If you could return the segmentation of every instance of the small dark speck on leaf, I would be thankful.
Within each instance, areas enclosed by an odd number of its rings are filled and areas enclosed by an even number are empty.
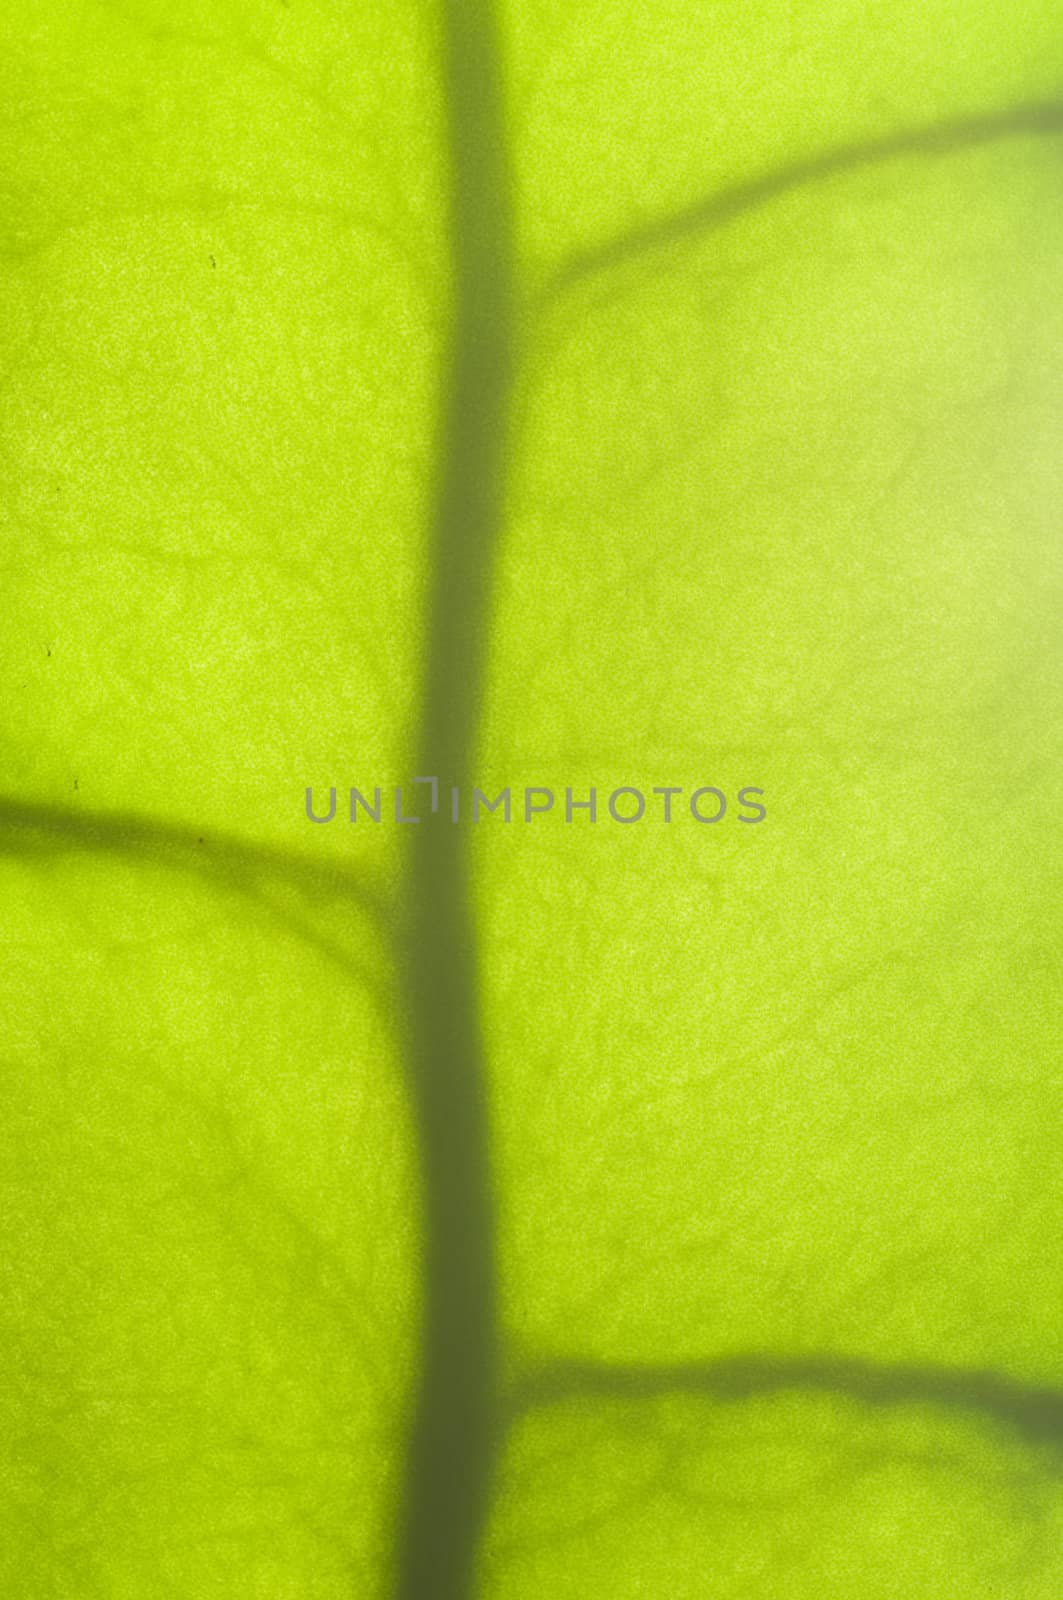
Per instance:
[[[196,842],[200,845],[204,844],[204,840],[203,837],[199,837]]]
[[[73,782],[73,787],[74,791],[78,791],[79,787],[79,780],[75,775]]]
[[[214,256],[210,254],[209,258],[210,262],[212,268],[216,268],[216,260]]]

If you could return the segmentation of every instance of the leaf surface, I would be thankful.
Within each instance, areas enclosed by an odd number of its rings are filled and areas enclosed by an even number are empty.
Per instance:
[[[1063,103],[1055,7],[824,5],[469,5],[43,4],[30,15],[8,0],[0,62],[0,514],[4,535],[2,897],[4,1586],[35,1597],[609,1596],[1049,1598],[1059,1594],[1063,1364],[1059,1348],[1059,560]],[[397,826],[389,797],[426,759],[448,780],[514,791],[516,817]],[[385,791],[382,823],[345,821],[349,785]],[[607,798],[626,785],[648,797],[641,822],[614,822]],[[712,785],[729,800],[718,824],[693,819],[688,796]],[[305,788],[339,791],[334,823],[306,820]],[[523,787],[549,787],[555,809],[524,822]],[[742,787],[764,790],[765,822],[740,821]],[[596,788],[599,817],[563,809]],[[671,823],[654,788],[681,787]]]

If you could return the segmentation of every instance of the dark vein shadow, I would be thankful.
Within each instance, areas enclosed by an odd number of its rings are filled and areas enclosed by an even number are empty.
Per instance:
[[[926,1405],[951,1413],[960,1413],[1012,1432],[1028,1445],[1063,1452],[1063,1388],[1027,1382],[992,1370],[908,1364],[887,1364],[841,1355],[792,1356],[753,1354],[703,1362],[651,1365],[565,1362],[542,1366],[517,1383],[510,1393],[508,1413],[512,1421],[532,1410],[573,1402],[594,1400],[639,1401],[671,1395],[700,1396],[718,1403],[738,1403],[788,1394],[829,1396],[874,1408]]]
[[[422,1363],[414,1399],[397,1542],[397,1592],[401,1600],[462,1600],[470,1593],[494,1469],[497,1338],[495,1231],[468,830],[451,826],[440,813],[411,830],[404,931],[405,1028],[411,1105],[420,1158],[423,1253]],[[437,475],[427,558],[426,645],[416,771],[448,785],[471,781],[483,694],[494,562],[502,516],[513,357],[514,306],[509,177],[505,152],[500,55],[491,0],[447,0],[442,12],[442,70],[450,155],[453,316],[442,397]]]
[[[133,812],[101,811],[0,797],[0,855],[18,856],[36,853],[95,852],[141,858],[209,875],[262,877],[267,875],[285,879],[311,896],[351,900],[384,934],[391,918],[383,892],[365,873],[341,862],[244,840],[235,835],[188,824],[162,821]]]
[[[423,1265],[422,1365],[415,1394],[398,1534],[398,1600],[462,1600],[470,1593],[498,1452],[508,1424],[529,1407],[596,1395],[635,1398],[678,1389],[733,1400],[800,1388],[860,1395],[870,1404],[923,1399],[986,1410],[1026,1417],[1006,1380],[980,1374],[962,1378],[898,1368],[887,1372],[849,1361],[776,1362],[768,1358],[668,1369],[551,1368],[528,1380],[506,1400],[499,1394],[494,1204],[467,833],[436,817],[412,830],[402,944],[408,1074],[422,1185]],[[454,310],[443,392],[437,478],[428,552],[427,642],[416,770],[448,784],[470,781],[483,696],[493,569],[502,518],[517,318],[499,50],[491,0],[447,0],[443,10],[443,74],[451,163],[451,240]],[[1043,105],[962,120],[842,148],[733,189],[630,233],[568,263],[548,287],[546,300],[603,271],[698,234],[804,184],[906,154],[938,155],[1003,138],[1063,131],[1063,106]]]
[[[841,175],[905,157],[936,158],[1007,140],[1053,136],[1063,134],[1063,101],[1038,102],[926,125],[867,140],[848,143],[818,155],[811,156],[696,201],[682,209],[633,228],[611,240],[576,255],[558,269],[542,290],[541,303],[550,303],[583,282],[661,250],[683,244],[722,227],[740,216],[800,189]]]
[[[215,830],[155,820],[135,813],[98,811],[0,798],[0,857],[26,860],[55,858],[69,853],[112,856],[199,876],[255,902],[264,912],[358,980],[380,1010],[385,1008],[380,979],[331,936],[313,925],[308,911],[329,903],[355,908],[387,950],[394,941],[393,916],[383,889],[364,869],[266,845],[251,843]],[[279,902],[271,890],[279,885],[296,892],[307,907],[307,916]]]

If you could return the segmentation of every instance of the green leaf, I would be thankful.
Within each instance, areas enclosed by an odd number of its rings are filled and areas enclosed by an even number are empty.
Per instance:
[[[1063,1400],[1059,1281],[1059,553],[1063,99],[1056,6],[804,5],[369,3],[7,3],[0,63],[0,436],[4,590],[0,895],[3,911],[2,1587],[28,1600],[630,1597],[1047,1600],[1059,1594]],[[646,815],[626,825],[609,811],[618,788],[645,796]],[[697,789],[726,797],[718,823],[690,814]],[[515,806],[471,821],[472,787]],[[763,791],[764,821],[742,820],[741,790]],[[382,812],[346,820],[352,785]],[[555,800],[525,821],[526,788]]]

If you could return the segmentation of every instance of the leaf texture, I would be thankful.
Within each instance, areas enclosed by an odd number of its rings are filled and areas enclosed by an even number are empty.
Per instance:
[[[1063,69],[1055,5],[741,4],[244,0],[6,5],[0,54],[0,502],[4,584],[0,817],[3,1295],[1,1584],[25,1600],[560,1599],[1054,1600],[1060,1589],[1063,1356],[1060,1351],[1059,820]],[[512,792],[515,818],[467,815],[471,787]],[[349,787],[383,794],[381,822],[347,820]],[[622,787],[645,795],[645,817],[616,822],[607,802]],[[718,823],[690,815],[696,789],[727,797]],[[338,801],[328,826],[307,820],[305,790]],[[434,773],[443,787],[435,817],[410,780]],[[524,789],[551,790],[553,809],[524,821]],[[744,825],[737,795],[763,791],[764,822]],[[396,784],[424,821],[403,827],[389,808]]]

